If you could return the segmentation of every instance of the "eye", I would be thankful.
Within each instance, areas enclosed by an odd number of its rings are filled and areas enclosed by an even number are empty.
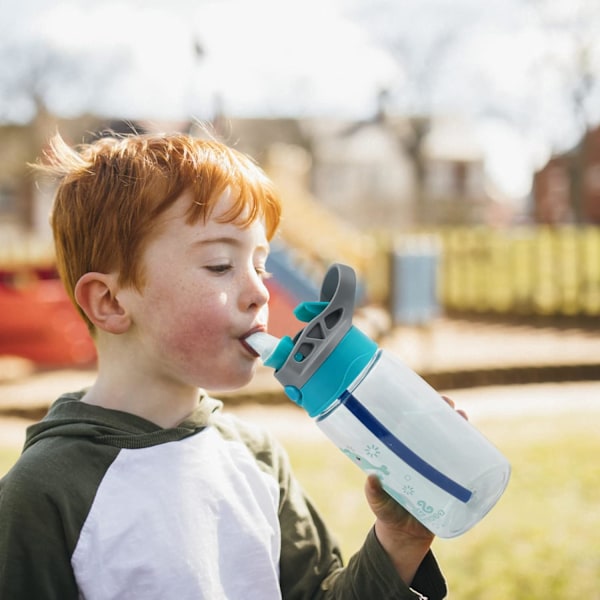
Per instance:
[[[272,277],[272,274],[266,270],[264,266],[258,266],[254,268],[256,272],[259,277],[264,280],[268,279]]]
[[[218,274],[223,274],[228,272],[233,269],[233,265],[226,263],[223,264],[206,266],[205,268],[210,272]]]

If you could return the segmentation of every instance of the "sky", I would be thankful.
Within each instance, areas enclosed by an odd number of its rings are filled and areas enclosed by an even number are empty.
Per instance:
[[[580,134],[566,92],[570,78],[568,58],[573,54],[573,35],[559,25],[573,21],[574,7],[585,0],[326,0],[65,0],[0,0],[0,60],[3,45],[31,49],[24,56],[62,56],[79,66],[52,81],[53,69],[42,69],[49,80],[44,91],[49,108],[67,117],[87,110],[122,118],[177,119],[213,117],[217,101],[230,116],[332,116],[362,119],[374,114],[378,89],[388,88],[391,108],[401,112],[430,111],[440,115],[454,115],[472,121],[490,175],[509,196],[522,197],[529,189],[532,171],[543,164],[552,150],[569,148]],[[19,122],[31,118],[32,105],[26,94],[8,102],[0,96],[0,118]],[[15,77],[20,62],[0,61],[0,77]],[[599,7],[584,24],[574,22],[585,34],[600,24]],[[544,27],[540,28],[540,14],[535,5],[544,2]],[[562,72],[546,68],[548,63],[566,65]]]

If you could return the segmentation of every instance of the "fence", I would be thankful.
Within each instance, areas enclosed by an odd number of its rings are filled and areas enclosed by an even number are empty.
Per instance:
[[[506,230],[495,230],[488,228],[463,228],[441,229],[439,234],[442,245],[440,268],[440,302],[445,310],[532,316],[540,315],[573,316],[589,316],[600,315],[600,227],[570,227],[559,228],[539,227],[525,227]]]
[[[424,325],[440,314],[439,281],[440,245],[436,236],[415,235],[404,237],[396,241],[391,252],[390,261],[389,303],[393,324]]]

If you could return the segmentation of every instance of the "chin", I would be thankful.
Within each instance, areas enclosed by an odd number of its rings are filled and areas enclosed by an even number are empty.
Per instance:
[[[225,379],[218,382],[213,382],[213,385],[209,386],[200,386],[215,392],[231,392],[239,389],[250,383],[254,376],[256,369],[255,365],[254,367],[244,372],[238,371],[234,373],[230,373]]]

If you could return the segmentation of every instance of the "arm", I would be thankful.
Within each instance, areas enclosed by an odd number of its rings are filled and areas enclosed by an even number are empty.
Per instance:
[[[58,511],[48,496],[44,492],[42,483],[44,475],[40,473],[40,486],[36,485],[36,479],[31,479],[27,469],[19,465],[0,482],[0,598],[10,598],[14,600],[28,600],[34,598],[42,600],[77,600],[78,594],[71,567],[68,552],[65,546],[65,538]]]
[[[377,476],[371,475],[367,480],[365,487],[365,492],[370,506],[376,517],[374,529],[376,537],[390,558],[400,577],[406,584],[411,585],[420,565],[430,549],[434,536],[388,495],[383,491]]]
[[[339,548],[317,512],[305,495],[291,473],[284,453],[279,457],[281,497],[280,516],[282,539],[280,577],[283,599],[288,600],[363,600],[367,598],[385,598],[401,600],[414,600],[425,596],[432,600],[440,600],[446,596],[445,581],[429,548],[433,538],[432,534],[423,528],[381,489],[376,478],[367,482],[367,497],[376,515],[376,522],[361,548],[350,560],[347,566],[343,567]],[[398,517],[409,529],[398,525]]]
[[[423,526],[385,492],[376,476],[370,475],[366,482],[365,491],[369,504],[376,517],[374,533],[402,581],[406,584],[422,591],[427,590],[426,595],[431,598],[444,598],[447,592],[445,583],[431,552],[430,548],[434,538],[433,534]]]

